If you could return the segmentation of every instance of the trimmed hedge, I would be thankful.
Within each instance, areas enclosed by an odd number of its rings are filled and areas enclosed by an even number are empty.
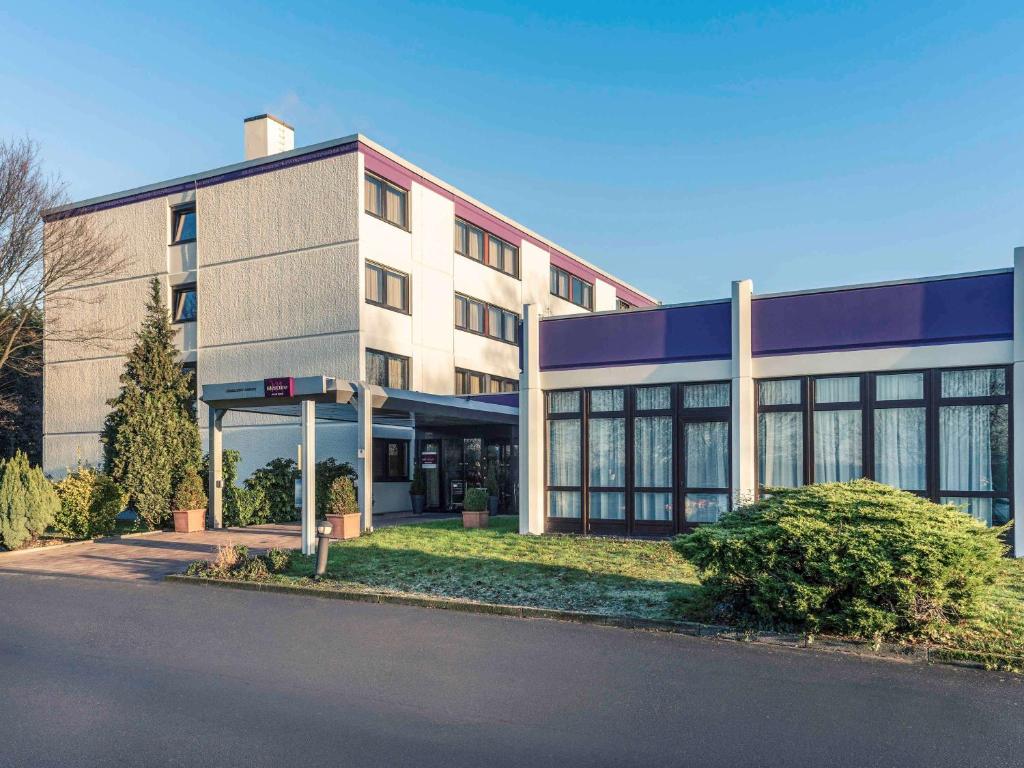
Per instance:
[[[1005,548],[1000,538],[1004,529],[990,529],[954,507],[938,505],[916,495],[866,480],[773,490],[771,496],[723,515],[718,524],[705,526],[674,541],[677,551],[697,567],[704,585],[697,598],[688,601],[685,609],[711,621],[875,639],[929,635],[974,616],[983,609],[1002,564]]]
[[[53,519],[53,529],[61,535],[70,538],[81,539],[112,534],[116,528],[116,517],[125,507],[127,496],[109,476],[87,465],[80,465],[70,472],[53,486],[60,500],[60,508]]]

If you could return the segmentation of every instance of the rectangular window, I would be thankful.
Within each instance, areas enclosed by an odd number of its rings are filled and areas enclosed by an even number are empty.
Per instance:
[[[634,495],[635,517],[636,521],[670,521],[672,517],[672,416],[639,416],[634,418],[634,483],[636,490]]]
[[[731,386],[729,382],[682,385],[682,406],[680,411],[683,455],[680,486],[684,519],[687,524],[716,522],[721,514],[729,509],[731,484],[730,479],[730,418]]]
[[[365,209],[366,213],[404,229],[408,229],[408,191],[368,172],[365,176]]]
[[[581,472],[581,420],[577,418],[552,420],[548,422],[548,459],[547,474],[548,496],[548,516],[552,518],[580,518],[582,514]]]
[[[519,388],[516,380],[465,369],[455,368],[455,394],[460,395],[469,395],[487,393],[498,393],[515,392]]]
[[[763,487],[794,487],[804,484],[804,441],[803,384],[801,379],[758,381],[758,463],[760,483]]]
[[[564,299],[589,310],[593,310],[593,287],[590,283],[555,266],[551,266],[551,279],[550,292],[554,295]]]
[[[367,383],[379,386],[402,389],[409,389],[409,358],[407,357],[377,350],[366,349],[366,379]]]
[[[516,278],[520,277],[519,249],[510,243],[460,218],[456,218],[454,224],[454,241],[456,253],[485,264],[490,267]]]
[[[176,287],[173,291],[173,321],[176,323],[193,322],[197,320],[197,294],[195,285]]]
[[[494,305],[456,293],[454,309],[455,327],[461,330],[483,335],[513,344],[518,344],[519,315]]]
[[[401,312],[408,313],[409,309],[409,276],[404,273],[370,262],[366,262],[365,271],[366,286],[365,290],[367,303]]]
[[[409,481],[408,466],[408,459],[409,441],[383,438],[373,438],[373,476],[374,482],[405,482]]]
[[[634,306],[628,302],[620,298],[616,298],[616,309],[621,311],[624,310],[629,310],[634,308]]]
[[[196,241],[196,209],[194,204],[173,209],[172,214],[172,231],[171,245]]]

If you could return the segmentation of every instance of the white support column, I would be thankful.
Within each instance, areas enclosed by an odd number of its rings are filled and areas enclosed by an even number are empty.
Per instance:
[[[356,383],[357,437],[357,469],[359,486],[358,501],[362,530],[369,533],[373,530],[372,514],[373,506],[373,411],[372,395],[364,383]]]
[[[223,527],[223,471],[222,467],[223,447],[222,423],[225,412],[211,407],[208,409],[208,451],[210,464],[208,482],[208,524],[218,530]]]
[[[316,432],[315,428],[316,404],[314,400],[302,400],[301,405],[301,428],[302,438],[300,464],[300,471],[302,482],[302,501],[301,524],[302,553],[311,555],[315,550],[316,522]]]
[[[545,445],[544,398],[540,380],[539,353],[539,304],[530,304],[523,307],[522,357],[523,363],[520,380],[519,401],[519,530],[521,534],[544,534],[545,491],[544,460]]]
[[[1013,536],[1015,557],[1024,557],[1024,494],[1024,247],[1016,247],[1014,251],[1013,328],[1013,398],[1012,409],[1013,417],[1011,453],[1013,457],[1012,477],[1014,520]]]
[[[756,489],[755,420],[755,399],[751,345],[751,317],[752,283],[751,279],[732,282],[732,432],[731,451],[733,503],[743,503],[753,500]]]

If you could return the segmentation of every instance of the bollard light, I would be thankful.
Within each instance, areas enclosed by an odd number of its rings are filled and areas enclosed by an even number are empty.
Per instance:
[[[328,522],[325,521],[318,524],[316,529],[317,533],[317,556],[316,569],[314,578],[320,578],[325,574],[328,560],[328,554],[333,526]]]

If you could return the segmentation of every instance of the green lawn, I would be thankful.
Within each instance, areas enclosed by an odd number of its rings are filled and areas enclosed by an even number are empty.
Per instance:
[[[693,569],[673,551],[668,541],[648,542],[565,536],[530,537],[517,535],[517,517],[493,517],[487,529],[463,530],[461,520],[436,521],[422,524],[382,528],[351,541],[335,543],[329,552],[328,579],[339,587],[459,598],[475,601],[660,619],[672,618],[666,597],[670,591],[699,586]],[[306,578],[314,569],[313,557],[295,556],[286,579]]]
[[[330,550],[327,579],[316,583],[319,588],[370,591],[455,598],[472,601],[652,619],[684,620],[694,618],[679,613],[676,607],[688,601],[678,599],[701,588],[693,568],[672,549],[670,542],[548,535],[542,537],[518,535],[516,517],[496,517],[487,530],[463,530],[461,520],[448,520],[379,529],[352,541],[335,543]],[[991,667],[1024,671],[1024,560],[1007,560],[988,613],[933,640],[945,658],[979,661]],[[310,586],[315,558],[296,554],[286,572],[269,577],[279,582]]]

